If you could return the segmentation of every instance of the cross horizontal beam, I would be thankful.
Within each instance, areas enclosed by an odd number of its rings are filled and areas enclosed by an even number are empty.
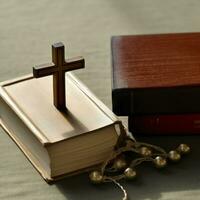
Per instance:
[[[65,63],[62,67],[62,70],[67,71],[75,70],[77,69],[84,68],[85,66],[85,61],[83,57],[80,56],[78,57],[67,59],[66,58]]]
[[[58,70],[55,65],[54,63],[48,63],[44,64],[38,65],[34,67],[33,68],[33,76],[36,78],[42,77],[50,75],[52,75],[56,72],[58,71]]]
[[[48,63],[44,64],[38,65],[33,68],[33,74],[35,78],[43,77],[45,76],[52,75],[56,72],[58,71],[58,70],[54,63]],[[84,68],[85,62],[83,57],[79,56],[80,57],[77,57],[65,60],[65,64],[62,66],[62,70],[67,71],[75,70],[77,69]]]

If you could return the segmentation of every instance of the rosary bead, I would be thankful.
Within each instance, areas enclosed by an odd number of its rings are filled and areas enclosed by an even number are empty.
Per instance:
[[[151,156],[152,154],[152,153],[151,149],[150,149],[146,147],[141,147],[140,150],[140,154],[143,156],[148,157],[146,156]]]
[[[166,159],[160,156],[158,156],[154,159],[154,163],[157,168],[162,168],[166,166],[167,164],[167,163]]]
[[[135,178],[136,176],[137,175],[135,170],[129,167],[130,168],[127,168],[124,172],[124,174],[126,178],[127,179],[131,180]]]
[[[98,171],[94,171],[90,173],[89,177],[92,183],[93,183],[97,184],[102,182],[103,181],[103,177],[102,174]]]
[[[117,158],[114,162],[114,165],[113,165],[115,169],[119,169],[117,170],[124,169],[127,165],[126,160],[124,158],[120,157],[121,158]]]
[[[180,153],[175,150],[173,150],[169,152],[168,156],[170,160],[176,162],[180,160],[181,158],[181,157]]]
[[[180,152],[182,154],[188,154],[190,151],[190,147],[186,144],[180,144],[178,148],[177,147],[178,152]]]

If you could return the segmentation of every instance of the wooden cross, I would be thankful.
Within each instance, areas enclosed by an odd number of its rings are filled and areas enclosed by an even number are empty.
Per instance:
[[[48,64],[44,64],[33,67],[33,76],[36,78],[45,77],[43,76],[53,75],[53,90],[54,104],[60,111],[66,110],[66,105],[65,84],[65,72],[81,68],[84,68],[85,64],[84,59],[81,57],[70,59],[65,60],[65,57],[64,46],[60,41],[59,43],[53,44],[52,47],[52,61],[53,63]]]

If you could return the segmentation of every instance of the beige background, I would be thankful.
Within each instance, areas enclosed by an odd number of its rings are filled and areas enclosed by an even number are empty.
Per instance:
[[[51,61],[51,50],[50,45],[55,42],[62,41],[66,46],[66,53],[67,57],[82,55],[86,60],[86,69],[76,72],[79,78],[106,104],[111,108],[111,68],[110,39],[112,35],[135,34],[161,33],[174,32],[191,32],[200,31],[200,1],[196,0],[170,0],[166,1],[156,0],[89,0],[79,1],[61,0],[57,1],[43,0],[38,1],[16,0],[0,0],[0,81],[30,73],[33,65]],[[23,200],[39,200],[43,199],[54,200],[75,200],[112,199],[114,200],[121,199],[121,194],[113,185],[109,184],[97,187],[90,185],[86,175],[78,176],[64,180],[52,186],[47,185],[41,178],[11,140],[7,136],[1,128],[0,131],[0,200],[12,200],[16,199]],[[200,199],[200,184],[198,140],[200,140],[198,137],[164,137],[158,138],[157,142],[168,147],[176,145],[180,141],[186,141],[192,144],[194,153],[179,164],[172,165],[161,173],[156,170],[150,165],[139,168],[140,177],[133,183],[122,183],[130,194],[130,199],[145,200],[167,200],[184,199],[182,200]],[[148,141],[149,138],[142,138]]]

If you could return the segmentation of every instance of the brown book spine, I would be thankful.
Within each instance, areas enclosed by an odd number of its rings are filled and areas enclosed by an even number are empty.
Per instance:
[[[132,133],[145,134],[161,134],[159,135],[166,134],[200,134],[200,115],[199,113],[197,114],[188,114],[180,115],[182,114],[172,115],[146,115],[129,117],[129,129]]]

